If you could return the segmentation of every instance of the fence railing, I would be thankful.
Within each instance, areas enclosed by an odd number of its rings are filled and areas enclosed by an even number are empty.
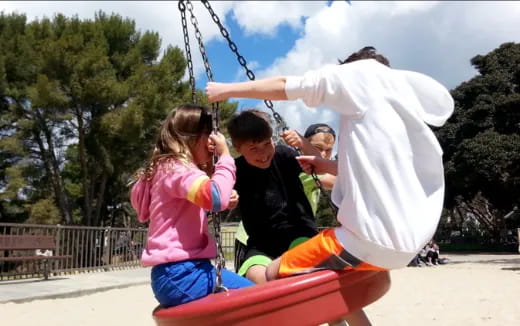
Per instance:
[[[142,251],[146,242],[147,228],[122,228],[100,227],[72,226],[19,224],[11,223],[0,223],[0,235],[50,235],[55,237],[56,243],[56,249],[52,254],[56,256],[63,255],[70,255],[71,259],[56,260],[52,262],[52,274],[63,274],[93,271],[104,271],[123,268],[135,268],[140,266],[140,259]],[[0,262],[0,280],[39,277],[38,267],[34,261],[27,261],[17,262]],[[228,257],[232,257],[234,250],[234,240],[235,232],[227,229],[221,233],[224,253]],[[34,252],[12,251],[0,251],[0,255],[6,256],[27,255],[34,255]]]

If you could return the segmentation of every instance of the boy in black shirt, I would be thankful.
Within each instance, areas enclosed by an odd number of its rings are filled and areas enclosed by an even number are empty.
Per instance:
[[[258,110],[253,109],[243,111],[231,119],[228,124],[228,130],[235,148],[242,156],[235,159],[237,169],[235,188],[240,196],[238,205],[246,232],[249,236],[243,263],[238,273],[257,283],[262,283],[266,281],[265,274],[266,267],[271,261],[287,250],[315,235],[317,231],[312,210],[298,175],[303,171],[296,160],[297,152],[289,147],[281,145],[275,146],[272,139],[272,131],[267,114]],[[285,132],[282,137],[288,136]],[[304,146],[309,148],[313,146]]]

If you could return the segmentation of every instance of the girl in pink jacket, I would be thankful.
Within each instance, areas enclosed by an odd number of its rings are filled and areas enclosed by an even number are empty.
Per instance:
[[[209,259],[216,257],[216,245],[208,230],[207,218],[204,210],[218,212],[228,208],[235,180],[235,164],[230,154],[223,135],[211,133],[211,116],[205,107],[190,105],[182,105],[171,112],[160,128],[155,147],[145,168],[137,172],[138,179],[131,191],[131,202],[141,222],[150,221],[146,246],[142,255],[142,265],[153,266],[151,274],[151,284],[155,297],[163,307],[174,306],[201,298],[213,292],[215,285],[215,268]],[[227,270],[222,270],[223,285],[232,289],[249,286],[253,283]],[[211,161],[213,150],[220,156],[210,179],[204,170]]]

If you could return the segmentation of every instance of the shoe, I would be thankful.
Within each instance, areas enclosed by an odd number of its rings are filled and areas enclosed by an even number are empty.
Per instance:
[[[433,264],[429,262],[427,262],[426,265],[429,266],[433,266]]]

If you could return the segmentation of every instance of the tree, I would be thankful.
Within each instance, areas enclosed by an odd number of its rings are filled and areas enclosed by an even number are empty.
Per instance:
[[[436,131],[444,151],[446,174],[446,208],[451,209],[458,208],[475,216],[482,227],[494,236],[498,236],[500,230],[504,225],[503,216],[520,204],[520,43],[506,43],[486,55],[477,55],[470,62],[480,73],[470,80],[461,84],[451,92],[455,102],[455,112],[445,125]]]
[[[128,181],[133,173],[146,159],[153,145],[158,127],[169,111],[177,105],[190,102],[191,98],[187,83],[182,81],[187,65],[179,48],[169,47],[160,55],[161,40],[156,32],[137,32],[133,20],[98,12],[93,20],[81,20],[77,17],[68,18],[60,14],[51,19],[45,18],[28,23],[25,15],[0,13],[0,127],[0,153],[1,163],[0,182],[1,198],[0,216],[11,221],[19,221],[31,217],[32,221],[44,222],[39,215],[49,222],[57,220],[64,224],[78,223],[86,225],[115,224],[129,225],[133,212],[129,207],[129,194]],[[236,104],[222,103],[221,118],[225,121],[236,109]],[[198,97],[204,101],[205,97],[198,91]]]
[[[109,16],[99,11],[93,21],[56,15],[52,20],[45,18],[28,23],[24,14],[0,15],[0,103],[2,107],[1,124],[0,155],[7,157],[6,172],[1,177],[6,189],[18,189],[9,194],[9,202],[25,199],[29,206],[54,201],[61,217],[61,223],[73,223],[73,211],[79,212],[80,222],[87,225],[98,225],[110,179],[117,178],[131,166],[135,167],[139,157],[134,151],[149,141],[158,121],[176,104],[185,99],[186,85],[181,79],[184,73],[185,62],[179,49],[169,47],[159,60],[160,39],[157,33],[136,31],[134,22],[116,15]],[[110,142],[112,134],[124,142]]]

